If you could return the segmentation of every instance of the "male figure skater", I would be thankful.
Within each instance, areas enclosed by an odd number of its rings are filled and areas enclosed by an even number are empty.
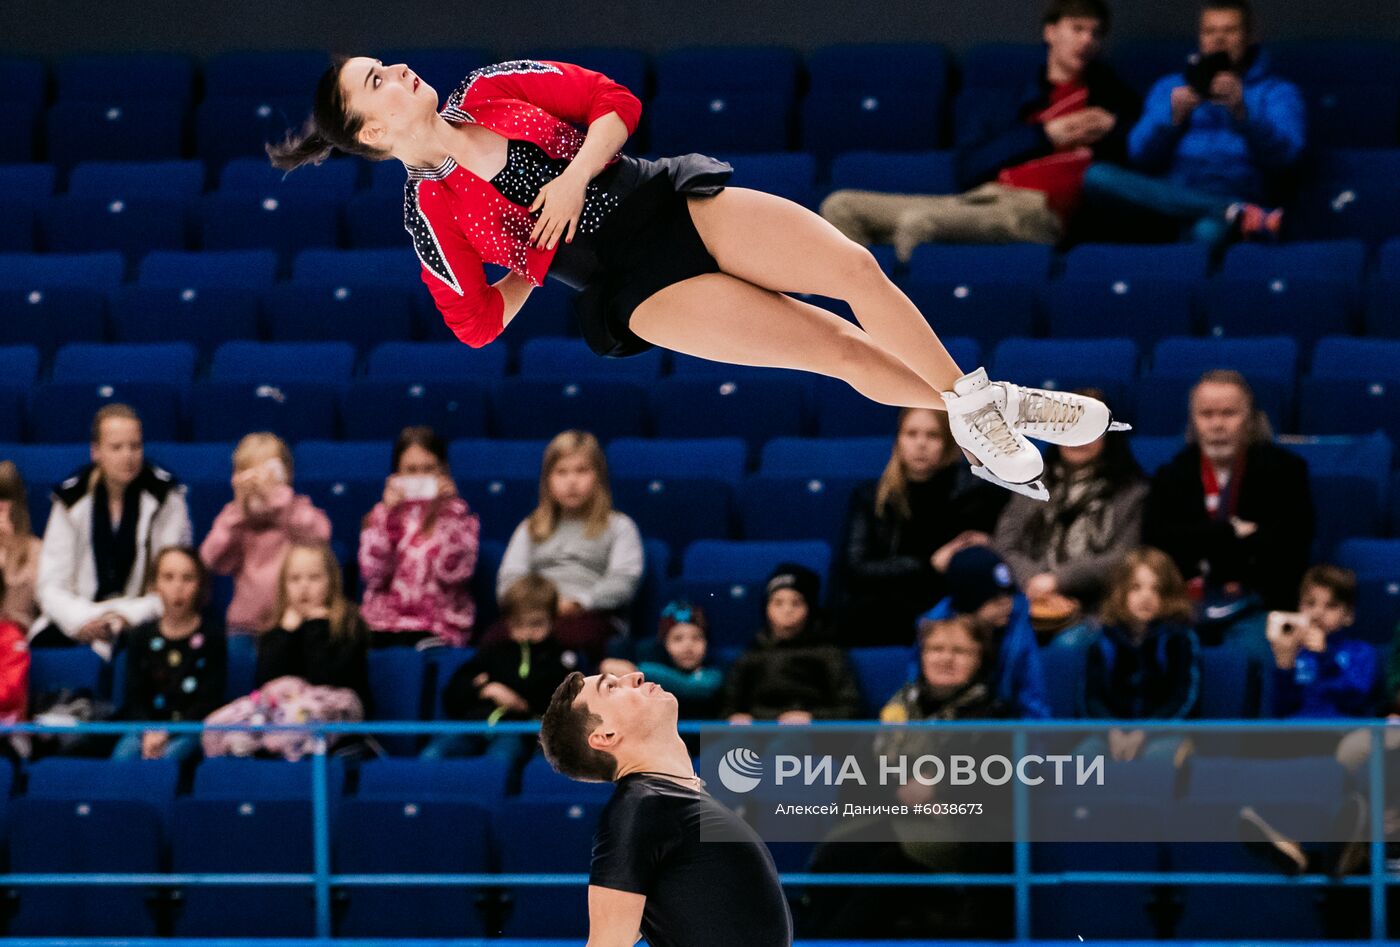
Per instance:
[[[557,772],[584,782],[613,781],[616,789],[602,813],[595,834],[589,885],[590,934],[586,947],[630,947],[642,936],[651,947],[791,947],[792,922],[770,853],[755,831],[705,791],[677,729],[677,698],[639,673],[587,676],[575,671],[558,687],[542,720],[540,738],[544,753]]]

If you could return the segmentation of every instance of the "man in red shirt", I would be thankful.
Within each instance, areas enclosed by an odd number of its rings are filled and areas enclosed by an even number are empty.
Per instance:
[[[822,215],[852,239],[863,244],[892,241],[901,260],[907,261],[914,247],[923,242],[1059,242],[1079,201],[1084,171],[1092,161],[1123,161],[1126,135],[1139,111],[1139,99],[1097,58],[1110,24],[1110,12],[1103,0],[1051,0],[1041,23],[1047,61],[1025,83],[968,89],[961,98],[955,170],[960,195],[915,195],[839,189],[821,206]]]

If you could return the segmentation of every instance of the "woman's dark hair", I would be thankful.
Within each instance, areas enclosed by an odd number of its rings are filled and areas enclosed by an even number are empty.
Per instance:
[[[447,443],[430,426],[408,426],[402,430],[393,447],[391,470],[397,471],[403,454],[411,447],[416,446],[422,448],[435,456],[446,471],[448,464]]]
[[[1112,485],[1116,491],[1144,479],[1145,475],[1130,448],[1128,436],[1120,431],[1104,434],[1104,446],[1102,452],[1095,462],[1102,478]],[[1053,470],[1059,457],[1059,448],[1052,445],[1044,450],[1046,472],[1050,477],[1054,476]],[[1104,393],[1097,388],[1081,388],[1073,392],[1107,402]]]
[[[282,142],[265,144],[265,149],[274,167],[284,171],[290,171],[307,164],[321,164],[335,150],[373,160],[385,160],[392,156],[387,151],[366,146],[357,137],[364,124],[364,117],[350,113],[340,82],[341,71],[350,57],[336,54],[318,82],[312,114],[298,131],[289,131]]]

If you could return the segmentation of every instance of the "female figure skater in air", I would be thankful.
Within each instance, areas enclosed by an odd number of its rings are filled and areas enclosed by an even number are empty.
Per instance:
[[[803,206],[763,192],[724,186],[733,168],[699,153],[644,162],[619,152],[640,119],[640,100],[606,76],[571,64],[521,60],[489,66],[469,74],[445,102],[407,66],[358,57],[335,60],[318,84],[313,115],[302,130],[267,148],[275,166],[287,170],[326,159],[334,149],[373,160],[399,159],[406,167],[405,222],[422,265],[422,276],[453,334],[475,348],[495,340],[547,274],[581,290],[576,306],[584,339],[600,356],[625,357],[656,346],[715,361],[811,371],[842,379],[874,402],[947,410],[954,437],[982,478],[1043,499],[1042,458],[1026,437],[1067,446],[1091,443],[1115,425],[1103,403],[1080,396],[989,381],[982,368],[964,375],[911,301],[886,277],[871,254]],[[848,302],[860,326],[786,294],[815,293]],[[509,268],[495,284],[486,282],[483,261]]]

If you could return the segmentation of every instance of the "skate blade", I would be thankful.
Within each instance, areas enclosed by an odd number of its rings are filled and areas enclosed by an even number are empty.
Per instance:
[[[1132,424],[1115,420],[1110,422],[1106,432],[1123,432],[1133,430]]]
[[[982,465],[972,465],[971,470],[973,475],[988,482],[1029,498],[1040,501],[1048,501],[1049,497],[1048,491],[1041,480],[1037,479],[1023,484],[1018,484],[1006,481],[998,477]]]

